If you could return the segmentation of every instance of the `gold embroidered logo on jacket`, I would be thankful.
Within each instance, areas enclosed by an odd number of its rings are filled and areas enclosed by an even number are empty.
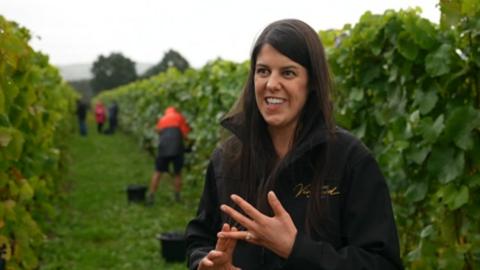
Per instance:
[[[299,183],[293,189],[294,194],[295,198],[297,198],[303,196],[307,198],[310,198],[311,192],[311,184],[307,184]],[[341,194],[338,190],[336,186],[324,185],[322,188],[322,196],[333,196]]]

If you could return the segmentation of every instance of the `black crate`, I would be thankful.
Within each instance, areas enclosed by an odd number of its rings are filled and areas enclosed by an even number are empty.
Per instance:
[[[186,253],[186,241],[184,233],[178,232],[166,232],[158,236],[158,240],[160,240],[161,246],[161,253],[163,258],[168,262],[181,262],[185,261]]]
[[[136,184],[132,184],[127,187],[127,194],[128,202],[141,202],[141,203],[145,202],[146,193],[147,189],[147,186],[143,185]]]

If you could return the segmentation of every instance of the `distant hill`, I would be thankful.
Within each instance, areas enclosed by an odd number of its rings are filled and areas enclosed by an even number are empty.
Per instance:
[[[88,64],[82,63],[84,64],[77,64],[63,65],[57,66],[60,72],[62,77],[67,81],[72,81],[87,80],[92,78],[92,74],[90,73],[91,65],[93,64]],[[136,70],[138,75],[143,74],[146,70],[155,64],[143,63],[136,63]]]

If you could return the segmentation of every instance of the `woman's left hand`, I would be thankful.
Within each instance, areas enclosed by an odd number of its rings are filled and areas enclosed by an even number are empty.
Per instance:
[[[218,232],[218,238],[232,238],[246,241],[250,243],[262,246],[270,250],[283,258],[288,258],[291,252],[295,239],[297,233],[297,229],[288,213],[283,207],[273,191],[269,191],[267,195],[268,201],[275,215],[271,217],[263,214],[250,204],[238,195],[232,194],[231,198],[248,216],[243,215],[234,209],[226,205],[221,205],[221,210],[227,214],[243,226],[247,230],[243,231]]]

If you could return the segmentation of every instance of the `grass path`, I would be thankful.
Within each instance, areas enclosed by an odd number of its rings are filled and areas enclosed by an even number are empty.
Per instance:
[[[70,148],[72,159],[67,185],[69,186],[64,205],[57,207],[58,218],[49,230],[48,240],[42,252],[41,269],[70,269],[74,270],[123,269],[186,269],[185,263],[165,263],[160,254],[160,242],[155,238],[159,233],[176,230],[183,231],[187,222],[194,214],[198,202],[188,183],[184,183],[183,203],[175,203],[173,197],[172,180],[165,175],[161,181],[154,207],[146,207],[140,204],[128,204],[125,190],[128,184],[148,184],[153,168],[153,159],[140,149],[138,144],[124,134],[107,135],[97,134],[91,126],[87,137],[74,136]]]

